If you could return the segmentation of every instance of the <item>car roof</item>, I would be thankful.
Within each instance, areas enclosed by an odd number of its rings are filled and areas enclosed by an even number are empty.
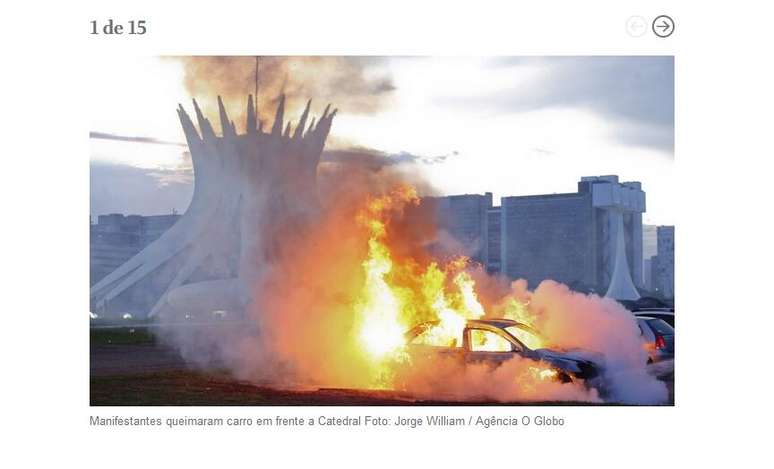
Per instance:
[[[492,318],[488,319],[468,319],[466,322],[466,327],[477,326],[475,325],[493,327],[501,329],[505,329],[509,327],[517,327],[536,335],[540,336],[541,334],[531,326],[527,324],[510,319],[502,318]]]
[[[471,319],[467,320],[467,325],[486,325],[498,327],[503,328],[513,326],[524,325],[514,320],[502,318],[494,318],[492,319]]]
[[[508,327],[515,326],[536,333],[529,325],[511,319],[501,318],[489,318],[487,319],[470,319],[466,320],[466,327],[485,326],[494,327],[504,329]],[[434,320],[418,324],[408,331],[407,333],[416,332],[438,324],[441,322],[437,320]]]

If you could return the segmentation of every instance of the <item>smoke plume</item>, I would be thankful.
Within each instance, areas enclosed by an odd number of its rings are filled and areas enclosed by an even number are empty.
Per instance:
[[[326,110],[312,131],[283,125],[284,102],[280,104],[271,134],[258,131],[249,105],[250,130],[238,137],[222,105],[220,111],[224,136],[219,140],[196,105],[203,141],[185,111],[179,111],[192,154],[201,163],[202,175],[215,174],[207,193],[229,215],[199,247],[198,257],[218,259],[209,270],[195,271],[197,263],[189,262],[199,281],[175,286],[160,303],[171,316],[162,317],[164,339],[172,342],[191,363],[204,367],[227,368],[238,378],[279,387],[313,386],[390,389],[432,399],[520,401],[561,400],[597,402],[602,398],[625,403],[660,403],[666,399],[666,387],[646,372],[647,358],[634,317],[615,301],[577,293],[554,281],[545,281],[531,291],[524,280],[509,283],[487,275],[480,266],[472,265],[440,229],[432,199],[422,204],[418,195],[431,195],[432,187],[395,165],[350,164],[368,158],[352,152],[338,154],[339,162],[318,165],[334,112]],[[385,87],[367,88],[362,67],[351,67],[351,59],[326,58],[270,59],[266,81],[282,88],[291,100],[300,93],[327,96],[325,86],[347,91],[345,101],[367,113],[376,105],[373,97],[359,102],[359,94],[378,96]],[[466,321],[491,316],[515,319],[540,332],[531,339],[529,358],[515,355],[505,363],[471,362],[476,356],[463,354],[462,344],[481,346],[484,351],[512,353],[510,341],[502,349],[495,338],[461,336]],[[199,92],[245,93],[238,84],[244,58],[187,58],[192,87],[208,85]],[[592,386],[549,365],[559,351],[598,357],[608,385]],[[320,89],[307,89],[282,77],[292,60],[314,60]],[[237,320],[190,328],[175,315],[195,309],[206,316],[225,314]],[[427,342],[407,344],[406,331],[420,324],[435,324]],[[412,344],[440,348],[448,358],[415,355]],[[238,258],[219,254],[236,246]],[[243,150],[242,158],[233,158],[235,149]],[[219,151],[232,157],[215,159]]]
[[[334,101],[338,108],[350,114],[372,114],[388,104],[395,88],[391,78],[382,66],[385,59],[376,57],[332,56],[263,56],[258,58],[258,116],[265,124],[271,124],[278,97],[284,93],[288,115],[299,115],[310,96],[314,96],[317,105],[323,106]],[[205,113],[217,111],[215,99],[210,102],[202,98],[220,95],[226,104],[240,104],[231,108],[244,109],[243,103],[246,95],[254,93],[255,81],[256,58],[247,56],[188,56],[171,58],[183,62],[185,73],[184,83],[191,96],[201,99]],[[231,116],[239,130],[244,128],[245,117],[242,113]]]
[[[419,398],[435,400],[524,402],[553,401],[600,402],[604,399],[622,403],[648,404],[665,402],[667,395],[665,385],[646,373],[647,354],[642,347],[636,322],[630,313],[613,300],[577,293],[562,284],[547,280],[530,291],[523,279],[509,284],[486,274],[480,266],[470,265],[466,268],[476,283],[477,296],[488,316],[513,318],[531,325],[542,333],[551,349],[583,349],[603,355],[610,388],[606,396],[580,382],[563,382],[542,378],[546,365],[519,356],[494,369],[481,363],[462,366],[457,359],[432,359],[394,360],[378,370],[363,352],[356,333],[359,321],[354,311],[366,280],[361,266],[368,253],[369,231],[355,221],[365,200],[388,193],[397,184],[411,184],[430,191],[420,180],[407,180],[405,174],[386,170],[376,173],[360,166],[343,165],[319,171],[320,210],[311,230],[299,231],[293,226],[283,227],[281,221],[275,225],[285,246],[271,264],[261,266],[264,273],[252,288],[256,293],[248,311],[249,327],[223,328],[209,334],[176,333],[174,341],[192,362],[205,366],[226,366],[240,379],[281,387],[316,387],[369,388],[377,381],[387,379],[392,389],[407,392]],[[421,288],[405,272],[417,271],[432,262],[442,262],[427,250],[439,237],[433,206],[424,204],[398,210],[390,216],[387,241],[394,262],[407,270],[396,271],[394,281],[407,291],[414,290],[417,303],[421,303]],[[413,319],[423,319],[421,311]]]

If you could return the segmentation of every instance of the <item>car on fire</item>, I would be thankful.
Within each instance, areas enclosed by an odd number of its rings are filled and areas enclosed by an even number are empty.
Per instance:
[[[580,349],[562,350],[539,348],[541,341],[540,334],[528,325],[509,319],[477,319],[466,321],[462,336],[462,344],[458,344],[456,339],[445,345],[427,345],[424,335],[430,333],[440,322],[434,321],[421,324],[406,332],[405,337],[411,351],[416,354],[439,354],[456,357],[466,363],[486,363],[494,368],[517,356],[533,360],[555,371],[555,379],[567,382],[582,379],[587,386],[600,387],[603,370],[603,360],[600,354]]]

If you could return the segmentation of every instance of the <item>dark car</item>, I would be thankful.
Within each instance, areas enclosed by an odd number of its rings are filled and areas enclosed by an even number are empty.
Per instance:
[[[407,342],[414,353],[432,353],[453,356],[462,360],[466,363],[486,363],[495,367],[517,356],[531,359],[544,364],[556,371],[556,379],[571,381],[577,378],[585,380],[587,385],[598,387],[601,383],[590,383],[602,375],[603,363],[602,356],[596,353],[579,349],[567,350],[556,350],[538,347],[541,341],[538,332],[526,325],[509,319],[482,319],[467,321],[463,331],[461,347],[456,340],[442,346],[424,344],[423,335],[431,332],[438,322],[431,322],[420,324],[406,333]]]
[[[666,360],[674,359],[674,328],[662,319],[649,316],[637,316],[638,325],[641,331],[645,346],[649,354],[648,363],[655,363]]]

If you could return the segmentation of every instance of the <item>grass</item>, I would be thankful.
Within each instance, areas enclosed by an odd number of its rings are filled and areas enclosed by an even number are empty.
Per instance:
[[[237,381],[223,373],[207,373],[185,370],[129,375],[109,376],[92,376],[90,385],[91,389],[90,401],[92,406],[148,406],[171,405],[199,406],[210,405],[226,406],[239,405],[280,405],[376,405],[405,404],[406,402],[395,398],[367,396],[343,397],[335,392],[323,393],[316,391],[288,391],[257,386]]]
[[[247,386],[240,386],[221,377],[190,371],[168,371],[135,375],[103,376],[92,376],[91,381],[91,405],[145,406],[154,405],[209,405],[258,404],[266,402],[257,392],[252,398],[246,399],[251,393],[247,393]]]
[[[496,402],[467,402],[415,401],[396,392],[334,389],[304,390],[281,390],[237,381],[224,372],[206,373],[188,370],[176,370],[160,372],[106,376],[91,376],[90,402],[92,406],[283,406],[392,406],[411,405],[454,406],[503,405]],[[573,406],[601,405],[581,402],[561,402],[518,402],[505,405]]]
[[[156,339],[152,332],[146,327],[118,327],[114,328],[90,328],[90,341],[91,345],[99,345],[114,344],[118,345],[141,344],[154,344]]]
[[[415,402],[394,392],[380,392],[332,389],[310,390],[281,390],[238,381],[224,371],[193,371],[173,364],[174,370],[138,372],[134,365],[121,368],[109,375],[92,374],[90,381],[90,401],[92,406],[235,406],[248,405],[252,406],[333,405],[343,406],[354,405],[482,405],[500,405],[496,403]],[[92,357],[112,348],[104,345],[138,345],[136,352],[148,353],[156,347],[145,347],[144,344],[154,344],[156,339],[149,327],[91,328],[91,344],[101,346],[92,349]],[[585,403],[565,402],[541,402],[537,403],[515,403],[510,405],[570,406],[589,405]],[[674,374],[663,378],[670,386],[670,401],[674,406]],[[115,347],[133,355],[136,351],[130,347]],[[108,360],[121,360],[107,354]],[[153,364],[154,360],[149,358],[149,363]]]

